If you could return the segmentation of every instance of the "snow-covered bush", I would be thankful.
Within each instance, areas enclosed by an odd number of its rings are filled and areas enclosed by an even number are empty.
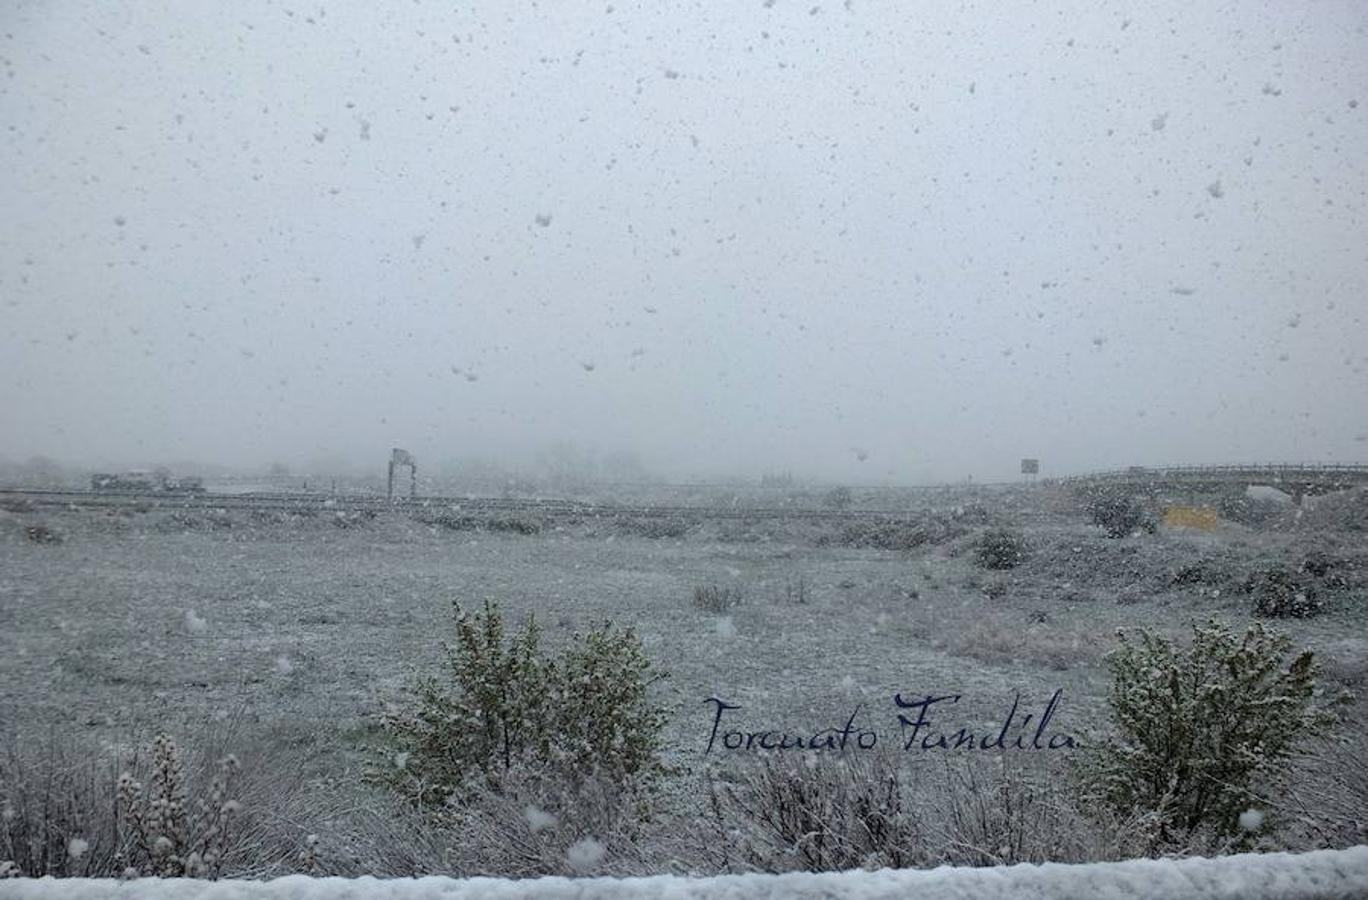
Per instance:
[[[1231,576],[1228,570],[1218,562],[1204,557],[1195,561],[1181,565],[1170,575],[1169,584],[1174,586],[1219,587],[1229,581]]]
[[[1332,719],[1317,697],[1318,666],[1309,650],[1287,661],[1292,642],[1254,622],[1241,637],[1214,620],[1194,627],[1192,646],[1184,652],[1162,635],[1144,628],[1119,632],[1120,646],[1107,657],[1113,679],[1108,700],[1116,734],[1095,747],[1080,769],[1085,800],[1096,801],[1123,816],[1140,814],[1150,822],[1151,851],[1187,846],[1202,837],[1227,838],[1240,834],[1240,814],[1261,805],[1255,790],[1280,773],[1300,740],[1320,732]]]
[[[1290,830],[1300,833],[1301,840],[1288,849],[1314,849],[1368,844],[1368,785],[1368,721],[1364,720],[1365,705],[1360,699],[1356,714],[1349,715],[1334,739],[1318,741],[1309,751],[1276,808],[1291,824]]]
[[[1029,862],[1072,862],[1130,856],[1132,842],[1121,822],[1101,821],[1088,828],[1065,781],[1043,765],[1014,765],[1001,757],[987,764],[975,765],[973,761],[943,767],[944,779],[925,797],[927,816],[937,823],[934,851],[939,863],[957,866],[1001,866]]]
[[[453,531],[478,531],[500,533],[510,533],[528,536],[539,534],[542,530],[541,523],[531,519],[513,516],[485,516],[465,515],[447,512],[416,519],[431,527],[438,527]]]
[[[1105,492],[1092,497],[1088,503],[1088,509],[1094,523],[1102,528],[1110,538],[1120,538],[1128,536],[1139,530],[1151,531],[1155,530],[1155,522],[1141,503],[1131,496],[1113,492]]]
[[[116,747],[97,751],[52,734],[42,745],[12,743],[0,757],[0,860],[10,861],[14,871],[24,876],[85,877],[164,876],[210,878],[222,876],[256,877],[288,871],[292,837],[265,821],[263,796],[278,804],[289,802],[294,784],[287,773],[273,774],[256,767],[242,772],[234,756],[220,753],[223,741],[211,733],[195,754],[186,754],[169,736],[161,735],[147,748]]]
[[[909,551],[928,544],[938,545],[952,541],[968,533],[972,517],[966,519],[950,512],[923,511],[892,518],[861,517],[844,521],[839,529],[816,535],[816,546],[838,546],[898,551]]]
[[[550,875],[649,874],[658,871],[662,861],[651,856],[658,842],[646,828],[653,797],[635,782],[607,773],[585,772],[574,778],[564,778],[561,772],[533,766],[519,766],[503,774],[497,785],[485,784],[473,789],[447,811],[452,832],[461,836],[452,849],[454,865],[464,874],[522,878]]]
[[[127,772],[120,775],[117,784],[119,809],[131,832],[132,840],[124,855],[127,874],[154,875],[165,877],[218,877],[231,840],[235,817],[241,810],[241,804],[228,795],[238,767],[236,758],[228,755],[219,761],[216,774],[208,788],[193,805],[187,800],[185,769],[180,749],[168,735],[161,735],[154,740],[151,779],[146,787]]]
[[[980,537],[975,547],[975,558],[978,564],[984,568],[998,570],[1013,568],[1025,561],[1028,555],[1028,547],[1025,537],[1021,533],[1007,529],[998,528],[985,531]]]
[[[921,822],[913,815],[908,771],[897,757],[879,753],[808,760],[801,757],[766,757],[730,780],[711,783],[713,813],[723,844],[738,844],[742,858],[722,861],[723,869],[740,863],[767,871],[841,871],[864,866],[902,868],[928,864]]]
[[[1245,591],[1253,596],[1255,615],[1278,618],[1309,618],[1323,611],[1324,601],[1318,595],[1314,586],[1284,567],[1274,567],[1250,576],[1245,583]]]
[[[887,550],[912,550],[933,540],[932,532],[917,522],[904,520],[882,519],[864,519],[848,523],[842,530],[837,541],[840,545],[855,548],[871,548]]]
[[[712,839],[703,851],[720,872],[751,868],[767,871],[838,871],[856,868],[1008,865],[1021,862],[1076,861],[1130,856],[1131,842],[1115,820],[1087,823],[1076,809],[1066,783],[1042,759],[1019,765],[960,757],[953,760],[910,762],[904,753],[878,751],[804,757],[781,754],[756,760],[738,770],[717,772],[708,779]]]
[[[387,717],[384,724],[392,743],[374,774],[422,804],[439,805],[482,783],[495,781],[512,769],[530,765],[554,769],[572,778],[581,773],[600,772],[623,778],[648,777],[658,772],[664,712],[649,702],[648,687],[663,676],[653,668],[632,628],[619,629],[608,623],[586,635],[575,635],[570,646],[555,658],[541,655],[539,627],[530,615],[521,634],[507,639],[503,618],[497,606],[487,601],[482,612],[472,615],[455,605],[456,642],[448,646],[446,678],[427,677],[418,681],[416,709]]]

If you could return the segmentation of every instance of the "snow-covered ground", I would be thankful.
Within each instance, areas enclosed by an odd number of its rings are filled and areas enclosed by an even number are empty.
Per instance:
[[[115,740],[159,729],[188,735],[210,718],[246,704],[267,723],[321,737],[359,728],[402,697],[412,672],[439,665],[453,597],[472,604],[491,597],[515,620],[535,611],[553,643],[604,618],[636,626],[655,662],[672,673],[664,699],[676,711],[666,743],[672,751],[696,756],[706,743],[710,722],[703,698],[719,695],[776,724],[823,726],[858,702],[885,706],[897,690],[962,692],[971,723],[996,724],[1015,690],[1038,700],[1065,689],[1061,727],[1098,724],[1105,677],[1100,662],[1118,626],[1154,624],[1185,633],[1187,620],[1215,615],[1238,623],[1249,618],[1249,598],[1234,588],[1247,573],[1277,560],[1294,569],[1315,548],[1335,556],[1364,556],[1363,544],[1327,545],[1322,534],[1177,533],[1110,542],[1080,515],[1047,517],[1034,507],[994,509],[995,519],[1024,528],[1033,546],[1030,560],[1008,573],[987,572],[974,566],[966,537],[905,552],[840,545],[841,522],[703,522],[680,537],[642,538],[612,523],[548,524],[534,536],[431,528],[398,515],[337,526],[330,517],[274,519],[245,512],[187,514],[46,510],[0,516],[0,721],[31,735],[57,725]],[[1319,650],[1362,630],[1363,608],[1338,601],[1324,617],[1279,623],[1300,645]],[[693,589],[710,584],[739,588],[747,601],[723,623],[692,605]],[[42,524],[65,536],[59,545],[25,540],[23,527]],[[1175,584],[1174,572],[1203,565],[1204,583]],[[822,666],[794,666],[794,659],[822,659]]]
[[[15,900],[134,898],[178,900],[425,900],[432,897],[447,900],[520,900],[526,898],[601,900],[641,897],[681,900],[700,898],[849,898],[853,900],[934,896],[938,900],[1022,900],[1028,898],[1085,898],[1092,900],[1135,900],[1181,898],[1238,898],[1242,900],[1288,900],[1368,897],[1368,845],[1345,850],[1242,855],[1214,859],[1146,860],[1080,865],[1022,865],[994,868],[949,868],[818,874],[746,875],[699,878],[678,877],[503,880],[483,878],[463,880],[440,877],[395,880],[289,877],[260,882],[234,881],[48,879],[0,881],[0,899]]]
[[[1145,624],[1182,636],[1191,621],[1213,616],[1238,626],[1252,617],[1244,579],[1274,563],[1296,573],[1318,553],[1336,566],[1320,579],[1328,607],[1317,618],[1280,620],[1277,628],[1325,658],[1329,688],[1361,684],[1368,667],[1364,641],[1368,555],[1356,506],[1311,528],[1255,530],[1226,523],[1213,533],[1168,529],[1122,540],[1108,540],[1077,508],[1049,495],[1005,495],[976,518],[969,503],[906,517],[939,537],[947,521],[964,532],[905,549],[882,549],[846,539],[844,520],[687,520],[677,534],[637,519],[546,520],[536,534],[429,523],[399,513],[357,519],[244,511],[22,509],[0,512],[0,738],[10,731],[26,748],[55,733],[104,761],[160,731],[207,748],[220,730],[242,750],[244,801],[263,796],[249,812],[273,816],[285,798],[274,790],[280,773],[308,766],[275,841],[282,860],[293,861],[305,834],[319,833],[324,872],[341,874],[511,870],[483,858],[450,864],[441,840],[412,866],[386,851],[390,833],[370,837],[376,819],[331,812],[372,808],[371,788],[352,776],[365,761],[379,715],[406,699],[415,672],[436,671],[450,630],[451,601],[496,600],[513,622],[535,612],[551,648],[604,618],[635,626],[653,661],[671,674],[657,694],[671,716],[663,737],[667,761],[685,773],[667,784],[657,829],[629,846],[642,858],[609,856],[589,874],[672,871],[676,823],[699,822],[709,766],[733,766],[735,754],[709,753],[713,696],[741,706],[727,721],[744,730],[814,731],[840,725],[859,708],[890,747],[899,735],[892,699],[899,691],[963,694],[945,724],[997,733],[1017,692],[1033,714],[1058,690],[1064,699],[1052,722],[1058,732],[1079,735],[1105,724],[1106,673],[1102,661],[1118,627]],[[1342,846],[1364,840],[1348,781],[1321,776],[1324,766],[1304,772],[1315,815],[1335,815],[1334,837],[1291,829],[1272,848]],[[1023,530],[1030,557],[1009,572],[981,569],[972,552],[977,535],[991,523]],[[745,601],[722,617],[694,605],[698,586],[740,589]],[[1052,845],[1013,858],[1079,859],[1094,849]],[[788,896],[795,881],[713,882]],[[364,868],[349,861],[353,828],[366,848]],[[26,531],[41,524],[63,540],[38,543]],[[940,765],[944,756],[918,752],[907,763]],[[540,871],[568,871],[558,851]],[[1365,733],[1353,724],[1342,733],[1351,748]],[[844,896],[865,883],[857,878],[830,890]],[[952,876],[975,880],[1003,878],[999,871]]]

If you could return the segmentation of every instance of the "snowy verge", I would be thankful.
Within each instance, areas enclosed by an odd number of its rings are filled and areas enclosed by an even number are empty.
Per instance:
[[[1145,860],[1079,865],[1047,864],[975,869],[946,867],[930,870],[890,870],[820,874],[743,875],[691,878],[672,876],[625,878],[458,879],[439,877],[408,879],[286,877],[264,882],[239,881],[51,879],[0,881],[2,900],[48,900],[52,898],[149,898],[153,900],[405,900],[521,900],[527,898],[606,900],[646,897],[674,900],[845,898],[864,900],[934,896],[938,900],[1018,900],[1025,898],[1087,898],[1091,900],[1145,900],[1151,898],[1225,898],[1244,900],[1321,900],[1368,897],[1368,849],[1367,845],[1336,851],[1236,855],[1214,859]]]

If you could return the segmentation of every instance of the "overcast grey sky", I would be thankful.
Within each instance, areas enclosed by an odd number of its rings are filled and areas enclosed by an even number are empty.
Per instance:
[[[0,457],[44,454],[87,464],[192,459],[241,465],[337,458],[378,466],[392,445],[432,460],[479,455],[521,463],[552,440],[638,453],[647,466],[671,476],[782,471],[861,483],[1013,478],[1020,456],[1041,456],[1044,472],[1179,461],[1365,460],[1368,450],[1368,5],[1362,2],[1136,3],[652,2],[9,2],[0,12]]]

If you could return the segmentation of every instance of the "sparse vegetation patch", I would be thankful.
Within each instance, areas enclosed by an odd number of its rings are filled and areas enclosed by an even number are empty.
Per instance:
[[[695,586],[693,600],[696,608],[712,614],[726,614],[743,603],[743,592],[739,587],[725,586],[712,584]]]
[[[1088,505],[1088,509],[1094,523],[1103,529],[1107,536],[1113,538],[1122,538],[1140,531],[1154,532],[1156,525],[1154,518],[1138,500],[1128,495],[1113,493],[1102,493],[1090,498]]]
[[[453,531],[479,531],[497,533],[508,533],[529,536],[541,533],[542,527],[540,523],[531,519],[512,516],[481,516],[444,513],[419,519],[424,524]]]
[[[999,570],[1015,568],[1027,559],[1029,550],[1025,537],[1019,532],[1006,529],[990,529],[981,535],[975,548],[975,557],[978,564],[987,569]]]
[[[928,515],[919,520],[901,519],[863,519],[845,524],[833,541],[830,537],[818,543],[833,542],[846,547],[904,551],[909,551],[928,544],[939,544],[966,533],[967,527],[953,519],[934,515]]]
[[[1324,600],[1319,595],[1314,584],[1308,579],[1301,577],[1284,567],[1274,567],[1251,574],[1244,583],[1244,590],[1253,597],[1255,615],[1276,618],[1307,618],[1320,614],[1324,609]]]

